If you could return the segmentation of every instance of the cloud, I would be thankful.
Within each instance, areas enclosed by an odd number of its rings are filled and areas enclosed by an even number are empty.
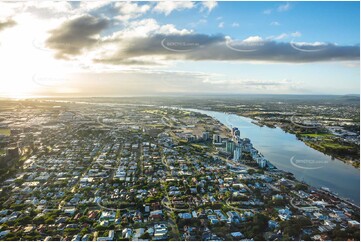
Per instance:
[[[284,39],[288,37],[288,34],[284,33],[283,33],[279,35],[272,38],[272,39],[277,40],[279,40]]]
[[[121,21],[126,21],[132,19],[137,18],[144,14],[150,10],[150,6],[146,4],[141,5],[136,3],[130,2],[116,2],[114,6],[118,11],[118,15],[113,18],[120,20]]]
[[[287,2],[288,3],[285,3],[280,5],[275,9],[272,8],[266,9],[263,11],[263,14],[267,14],[268,15],[275,11],[280,12],[285,12],[291,9],[291,4]]]
[[[298,31],[291,33],[291,36],[294,37],[300,37],[303,35]]]
[[[246,43],[251,42],[249,43],[257,42],[261,42],[263,41],[262,37],[258,36],[251,36],[247,38],[242,41]]]
[[[188,25],[193,28],[199,26],[199,25],[203,25],[207,23],[208,22],[207,19],[201,19],[196,22],[193,22]]]
[[[218,28],[223,28],[224,26],[224,22],[220,22],[218,25]]]
[[[218,4],[216,1],[203,1],[201,2],[202,6],[201,11],[207,10],[209,14]]]
[[[0,31],[2,31],[6,29],[7,28],[8,28],[12,27],[16,25],[16,22],[14,20],[10,19],[5,19],[7,20],[0,20]]]
[[[242,41],[233,41],[228,37],[221,35],[192,34],[176,35],[157,34],[146,37],[132,38],[130,39],[124,38],[113,40],[124,46],[110,56],[105,57],[99,56],[97,62],[120,64],[136,58],[139,60],[143,58],[151,58],[162,61],[183,60],[204,61],[208,60],[225,61],[269,62],[302,63],[329,61],[347,61],[359,59],[359,46],[341,46],[329,43],[322,43],[318,45],[311,43],[278,42],[274,40],[263,40],[258,36],[254,36]]]
[[[280,23],[276,21],[274,21],[269,24],[272,26],[280,26]]]
[[[97,18],[93,16],[89,15],[85,15],[75,19],[69,20],[65,22],[59,27],[55,29],[50,32],[50,37],[46,41],[46,45],[50,48],[56,50],[56,58],[62,58],[66,59],[71,56],[81,54],[83,49],[89,48],[93,46],[98,42],[99,38],[97,35],[109,25],[109,21],[105,19]]]
[[[122,43],[122,46],[115,53],[107,54],[104,56],[99,56],[96,60],[96,62],[101,62],[113,64],[119,64],[128,63],[137,59],[138,64],[141,64],[140,60],[148,60],[146,58],[157,57],[151,61],[157,60],[162,61],[166,60],[166,61],[178,59],[184,59],[183,53],[192,51],[196,48],[199,48],[201,44],[205,46],[221,41],[224,37],[219,35],[211,36],[200,34],[186,34],[182,35],[178,34],[155,34],[148,37],[144,37],[128,38],[126,35],[111,41],[116,44]],[[148,64],[153,62],[143,61],[143,64]]]
[[[191,30],[183,29],[178,29],[172,24],[170,24],[160,25],[155,19],[151,18],[147,18],[145,19],[137,20],[127,23],[123,29],[119,31],[112,33],[112,36],[108,39],[127,38],[142,37],[146,37],[150,35],[159,34],[180,34],[178,35],[189,34],[193,32]]]
[[[273,10],[271,9],[267,9],[263,11],[263,14],[271,14]]]
[[[291,6],[291,4],[287,2],[287,3],[279,5],[277,9],[278,12],[284,12],[290,10]]]
[[[271,36],[266,39],[270,40],[280,40],[285,39],[291,37],[299,37],[303,35],[298,31],[288,34],[286,33],[283,33],[277,36]]]
[[[153,8],[153,12],[165,14],[166,16],[168,15],[175,10],[178,11],[186,9],[191,9],[195,6],[193,2],[183,1],[179,2],[167,1],[161,1],[163,2],[158,2],[156,6]]]
[[[233,22],[232,25],[232,27],[239,27],[239,23],[237,22]]]
[[[112,3],[108,1],[81,1],[78,8],[80,11],[89,12],[93,11],[98,10],[103,7]]]

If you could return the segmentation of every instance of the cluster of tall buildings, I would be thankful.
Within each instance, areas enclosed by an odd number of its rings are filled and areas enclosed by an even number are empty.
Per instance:
[[[253,146],[251,142],[248,138],[243,138],[243,140],[240,136],[240,131],[237,127],[233,127],[231,130],[232,137],[231,139],[227,138],[223,138],[219,135],[217,134],[213,134],[212,140],[214,145],[226,145],[225,150],[225,152],[231,156],[234,162],[242,162],[242,157],[245,152],[249,153],[253,160],[257,163],[260,168],[264,168],[270,163],[263,157],[264,156],[257,151]]]
[[[242,153],[245,152],[250,153],[251,157],[256,161],[260,168],[265,168],[268,163],[268,161],[254,148],[252,144],[248,138],[244,138],[244,139],[240,138],[240,131],[237,127],[233,127],[231,131],[232,135],[232,139],[227,141],[226,144],[226,152],[233,155],[233,161],[237,162],[241,162],[242,157]]]
[[[233,155],[233,159],[235,162],[239,162],[241,160],[242,156],[242,151],[243,141],[240,137],[240,131],[238,128],[234,127],[231,130],[232,135],[232,139],[227,142],[226,145],[226,149],[227,153],[229,153]]]

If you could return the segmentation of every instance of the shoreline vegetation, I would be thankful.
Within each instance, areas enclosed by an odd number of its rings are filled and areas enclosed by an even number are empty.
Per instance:
[[[324,151],[325,150],[321,147],[311,142],[307,142],[303,141],[309,147],[321,152],[322,153],[326,155],[331,156],[332,159],[337,159],[342,161],[347,164],[351,165],[356,168],[359,169],[360,169],[360,165],[359,162],[354,162],[354,160],[343,158],[345,157],[338,156],[334,156],[330,154],[329,153]]]
[[[309,147],[331,157],[333,159],[337,159],[358,169],[360,169],[360,161],[354,158],[359,157],[357,153],[357,145],[353,145],[349,144],[345,145],[341,144],[338,142],[336,143],[333,139],[335,136],[331,134],[327,133],[323,130],[315,129],[315,132],[311,133],[307,132],[307,130],[296,130],[291,128],[289,122],[285,122],[281,123],[280,121],[276,122],[269,122],[255,119],[253,115],[247,115],[240,113],[232,113],[240,116],[252,119],[251,123],[261,127],[276,128],[278,127],[287,133],[295,135],[297,139],[301,141]],[[348,156],[344,155],[336,154],[341,152],[342,153],[346,152],[350,153],[354,156],[353,159]],[[327,142],[322,142],[325,137]]]

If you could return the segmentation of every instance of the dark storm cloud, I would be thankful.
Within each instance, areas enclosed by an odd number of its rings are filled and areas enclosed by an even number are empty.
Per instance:
[[[154,35],[149,37],[143,38],[120,39],[116,40],[119,44],[119,50],[113,55],[97,59],[97,62],[120,64],[129,62],[129,58],[152,56],[160,56],[164,59],[173,60],[189,60],[200,61],[207,60],[230,61],[260,61],[277,62],[300,63],[328,61],[359,60],[359,46],[342,46],[329,43],[309,44],[311,43],[296,43],[278,42],[270,40],[244,41],[232,41],[224,36],[220,35],[188,34],[186,35]]]
[[[105,19],[94,17],[89,15],[85,15],[75,19],[68,21],[64,23],[58,28],[51,31],[51,36],[47,39],[46,43],[47,47],[51,48],[56,50],[56,57],[61,58],[66,58],[70,56],[75,55],[81,54],[84,49],[89,48],[95,45],[99,41],[95,36],[103,30],[108,27],[109,21]]]
[[[0,31],[4,30],[4,29],[12,27],[16,25],[16,22],[15,21],[11,19],[9,19],[2,21],[1,19],[0,22]]]

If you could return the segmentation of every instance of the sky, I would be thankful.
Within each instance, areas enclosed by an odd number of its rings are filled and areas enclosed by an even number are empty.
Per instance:
[[[18,2],[0,2],[0,96],[19,98],[33,96],[129,96],[137,95],[208,94],[359,94],[360,84],[360,7],[358,2],[229,2],[201,1],[120,2],[108,1],[68,2],[34,1]]]

